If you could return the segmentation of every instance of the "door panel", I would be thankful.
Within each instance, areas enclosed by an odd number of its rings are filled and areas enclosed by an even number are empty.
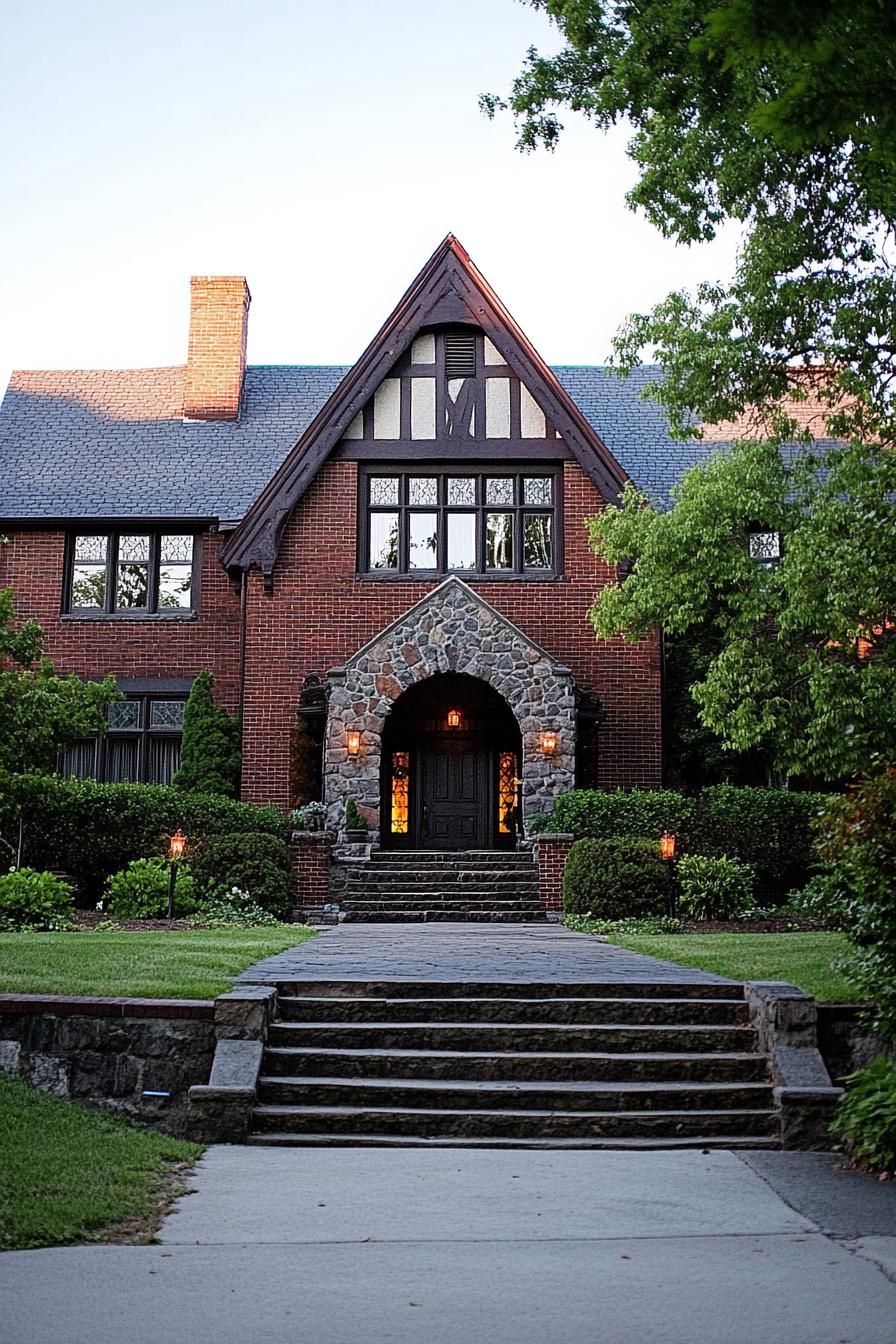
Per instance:
[[[422,847],[449,849],[479,848],[487,846],[490,827],[490,802],[488,786],[490,753],[469,743],[451,741],[446,743],[436,742],[420,750],[421,809],[420,828],[420,843]]]

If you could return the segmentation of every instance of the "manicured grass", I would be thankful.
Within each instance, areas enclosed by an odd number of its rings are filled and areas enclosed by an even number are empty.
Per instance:
[[[848,1002],[860,999],[860,994],[837,967],[837,963],[848,960],[850,953],[849,942],[843,934],[830,932],[796,933],[777,934],[739,933],[670,935],[643,935],[621,936],[612,940],[625,948],[739,980],[781,980],[799,986],[821,1002]]]
[[[0,934],[0,992],[73,994],[78,995],[210,999],[230,988],[232,978],[262,958],[296,945],[313,936],[313,931],[301,924],[272,928],[173,931],[158,933],[130,932],[32,933]]]
[[[185,1189],[185,1176],[202,1151],[201,1145],[179,1141],[42,1093],[0,1074],[0,1161],[4,1176],[0,1185],[0,1250],[57,1245],[80,1241],[108,1239],[150,1241],[168,1200]]]

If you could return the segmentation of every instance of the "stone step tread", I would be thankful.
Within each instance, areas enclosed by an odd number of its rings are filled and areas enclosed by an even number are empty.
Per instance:
[[[431,907],[425,909],[390,911],[374,910],[367,912],[347,910],[345,914],[347,922],[391,923],[439,922],[496,923],[503,922],[529,923],[545,919],[544,913],[529,909],[506,911],[491,909],[473,912],[467,907],[436,912]]]
[[[711,1061],[718,1064],[735,1064],[752,1062],[758,1057],[752,1052],[717,1052],[709,1054],[697,1052],[629,1052],[623,1053],[543,1051],[477,1051],[364,1048],[335,1047],[331,1049],[309,1046],[267,1046],[265,1053],[286,1059],[325,1055],[337,1058],[366,1060],[391,1059],[424,1059],[438,1062],[455,1060],[510,1061],[528,1062],[535,1061],[614,1063],[627,1059],[637,1062],[678,1063],[683,1065],[699,1061]]]
[[[533,1139],[500,1137],[489,1138],[437,1137],[367,1134],[360,1135],[333,1133],[281,1133],[273,1131],[249,1135],[248,1143],[253,1146],[300,1146],[480,1148],[521,1149],[559,1149],[650,1150],[714,1148],[735,1149],[780,1149],[782,1145],[779,1137],[758,1135],[740,1136],[716,1135],[637,1138],[543,1138]]]
[[[539,982],[519,981],[419,980],[398,978],[375,980],[283,980],[276,983],[281,998],[313,996],[339,998],[398,998],[503,997],[551,1000],[555,998],[599,998],[624,996],[628,998],[683,997],[741,1002],[744,998],[744,988],[741,982],[722,980],[715,981],[661,980],[640,981],[625,979],[598,981],[545,981]]]
[[[402,1079],[366,1077],[262,1075],[258,1080],[259,1086],[301,1086],[307,1088],[323,1087],[412,1091],[421,1093],[466,1092],[477,1094],[488,1092],[508,1093],[512,1095],[550,1092],[559,1094],[630,1094],[635,1100],[639,1094],[658,1092],[674,1099],[676,1095],[698,1093],[702,1094],[755,1093],[758,1101],[761,1094],[769,1094],[773,1085],[769,1082],[680,1082],[545,1080],[458,1080]]]
[[[736,1032],[741,1035],[753,1034],[749,1024],[676,1021],[669,1023],[614,1021],[503,1021],[383,1021],[312,1021],[303,1019],[299,1021],[276,1021],[275,1026],[280,1031],[481,1031],[519,1032],[540,1031],[593,1032],[627,1031],[652,1032],[688,1031],[713,1036],[723,1032]]]
[[[526,1120],[541,1119],[545,1120],[568,1119],[574,1122],[605,1119],[614,1123],[627,1119],[655,1122],[666,1120],[672,1123],[679,1120],[691,1123],[697,1114],[708,1122],[715,1119],[727,1122],[734,1116],[747,1120],[767,1119],[771,1122],[778,1120],[778,1112],[773,1109],[761,1107],[754,1108],[681,1110],[577,1110],[510,1108],[483,1108],[471,1113],[468,1109],[364,1105],[358,1106],[263,1103],[253,1107],[252,1114],[256,1119],[327,1116],[361,1118],[371,1115],[444,1119],[457,1118],[482,1120],[489,1117]]]
[[[469,996],[459,995],[442,998],[437,996],[365,996],[361,999],[316,995],[296,995],[285,997],[285,1002],[310,1006],[321,1004],[362,1004],[386,1008],[392,1004],[437,1006],[482,1004],[507,1006],[541,1004],[561,1005],[568,1004],[606,1004],[618,1006],[621,1010],[627,1003],[660,1007],[671,1005],[686,1007],[690,1005],[735,1007],[746,1012],[746,1004],[737,999],[708,999],[704,997],[675,996],[646,998],[619,993],[614,995],[590,996],[555,996],[549,999],[522,997],[479,995]]]

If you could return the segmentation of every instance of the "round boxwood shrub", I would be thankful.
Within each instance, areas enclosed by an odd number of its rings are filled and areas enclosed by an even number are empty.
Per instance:
[[[267,833],[209,837],[197,851],[191,863],[200,900],[216,900],[234,887],[248,893],[253,902],[277,917],[284,917],[293,905],[292,892],[291,851],[285,842]]]
[[[24,867],[0,877],[0,931],[7,932],[27,929],[45,931],[68,931],[75,927],[71,919],[72,893],[70,888],[51,873]]]
[[[170,865],[160,858],[135,860],[108,879],[101,907],[104,913],[119,919],[146,919],[165,918],[167,914]],[[179,863],[177,867],[175,891],[175,917],[195,913],[198,907],[194,892],[193,878],[187,865]]]
[[[564,871],[564,908],[567,913],[614,920],[628,917],[665,914],[668,908],[670,885],[668,866],[660,857],[657,842],[650,839],[580,839],[571,848]]]
[[[754,873],[750,866],[725,857],[714,857],[699,855],[685,855],[678,862],[676,875],[679,885],[679,909],[682,916],[696,920],[725,920],[742,918],[753,905],[752,896]]]

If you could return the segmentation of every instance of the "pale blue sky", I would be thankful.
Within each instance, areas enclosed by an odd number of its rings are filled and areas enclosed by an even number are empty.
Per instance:
[[[623,193],[633,179],[621,133],[607,139],[573,118],[558,153],[520,156],[508,117],[490,124],[477,110],[479,92],[506,90],[530,43],[549,50],[557,41],[544,16],[513,0],[260,0],[255,5],[222,0],[157,0],[141,7],[124,0],[33,0],[5,7],[0,65],[0,112],[6,132],[2,157],[0,378],[4,387],[10,368],[153,366],[184,362],[190,273],[246,273],[253,294],[248,355],[252,363],[349,363],[359,354],[438,241],[455,232],[549,362],[601,363],[625,313],[651,305],[673,286],[727,275],[734,254],[732,235],[710,248],[678,250],[624,208]]]

